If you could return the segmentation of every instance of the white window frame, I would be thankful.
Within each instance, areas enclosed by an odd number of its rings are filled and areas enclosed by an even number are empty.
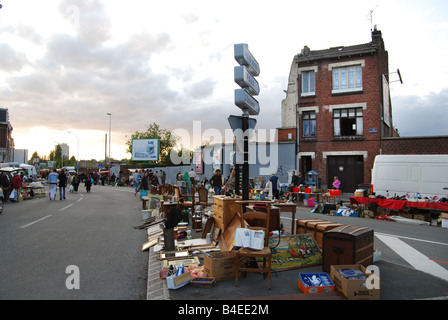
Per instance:
[[[307,67],[299,68],[298,73],[301,77],[301,96],[303,97],[316,95],[316,74],[318,70],[318,66],[313,66],[311,67]],[[313,89],[315,90],[309,90],[310,88],[310,76],[312,72],[314,74],[314,78]],[[309,91],[305,92],[304,92],[303,88],[304,90],[305,79],[307,82]]]
[[[357,60],[355,61],[343,62],[339,63],[329,64],[329,71],[332,71],[332,94],[356,92],[363,91],[363,83],[362,70],[365,65],[365,60]],[[341,75],[345,73],[345,78],[346,84],[345,88],[341,88]],[[336,71],[337,73],[337,77],[338,85],[335,90],[335,83]],[[350,77],[353,82],[353,87],[350,89]]]

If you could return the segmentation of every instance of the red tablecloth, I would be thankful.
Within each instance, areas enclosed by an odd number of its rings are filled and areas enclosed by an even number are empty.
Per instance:
[[[380,207],[388,209],[400,210],[406,207],[410,207],[426,209],[432,209],[437,210],[448,211],[448,203],[440,202],[415,202],[404,200],[383,199],[379,198],[357,197],[350,197],[350,204],[367,204],[376,203]]]

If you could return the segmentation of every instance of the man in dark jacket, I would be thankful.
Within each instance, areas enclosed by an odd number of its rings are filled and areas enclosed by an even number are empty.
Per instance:
[[[65,199],[65,189],[67,182],[67,177],[65,173],[65,169],[61,169],[61,170],[58,176],[59,183],[58,187],[59,185],[60,196],[60,200]]]
[[[218,168],[215,172],[215,173],[210,180],[210,183],[214,190],[214,194],[216,195],[220,195],[221,194],[222,184],[222,179],[221,172]]]

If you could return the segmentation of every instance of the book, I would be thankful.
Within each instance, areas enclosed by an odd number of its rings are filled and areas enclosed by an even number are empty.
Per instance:
[[[254,230],[243,228],[237,228],[235,234],[233,246],[236,247],[249,248],[255,250],[262,250],[264,247],[264,240],[265,232],[262,230]]]

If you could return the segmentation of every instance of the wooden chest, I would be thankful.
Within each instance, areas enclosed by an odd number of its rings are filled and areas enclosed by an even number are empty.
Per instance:
[[[317,228],[318,226],[323,224],[327,224],[331,223],[330,221],[322,220],[318,221],[311,221],[307,223],[306,227],[307,231],[306,233],[311,233],[313,236],[315,240],[316,238],[316,234]]]
[[[335,223],[331,222],[332,223],[324,223],[316,225],[315,237],[314,235],[314,237],[320,249],[321,248],[322,250],[323,246],[323,236],[325,232],[333,229],[337,227],[339,227],[343,225],[339,223]]]
[[[324,233],[323,238],[323,272],[330,272],[330,265],[349,265],[360,264],[366,267],[373,264],[373,256],[374,234],[373,229],[367,227],[363,227],[352,225],[345,225],[333,229]]]
[[[308,224],[311,222],[321,222],[324,220],[316,219],[301,219],[303,220],[298,220],[296,224],[296,234],[301,234],[310,233]]]

